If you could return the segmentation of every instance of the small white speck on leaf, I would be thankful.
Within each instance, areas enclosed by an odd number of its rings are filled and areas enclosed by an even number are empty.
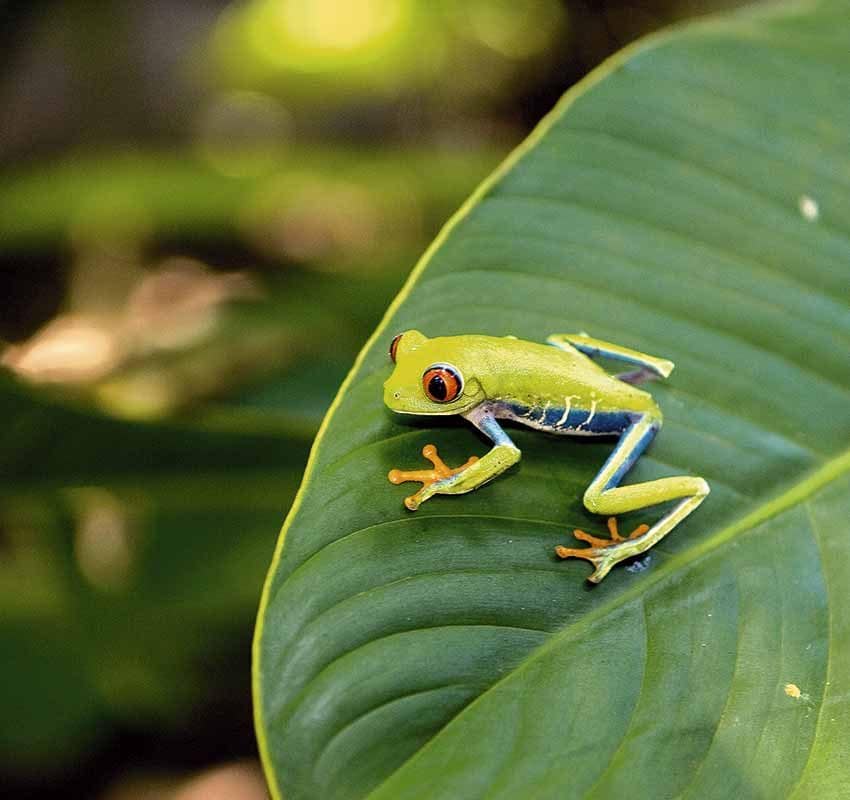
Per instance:
[[[810,196],[804,194],[799,197],[798,204],[799,210],[802,216],[808,221],[812,222],[817,220],[819,216],[819,206],[816,200]]]
[[[800,699],[802,695],[800,688],[795,684],[789,683],[784,685],[784,691],[787,696],[796,699]]]

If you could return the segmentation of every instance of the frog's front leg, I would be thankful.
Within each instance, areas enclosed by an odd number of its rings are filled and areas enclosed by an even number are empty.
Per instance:
[[[448,467],[438,454],[436,446],[428,443],[422,450],[422,455],[432,463],[433,469],[403,471],[398,469],[392,469],[388,474],[389,481],[394,484],[411,481],[422,483],[422,489],[404,500],[405,506],[410,510],[416,510],[420,504],[434,493],[431,489],[435,484],[439,484],[458,474],[479,460],[476,456],[470,457],[466,463],[456,468]]]
[[[648,550],[698,507],[709,493],[709,486],[703,478],[687,476],[670,477],[627,486],[619,486],[620,481],[654,437],[661,422],[648,415],[637,420],[626,430],[612,453],[584,495],[585,506],[593,513],[615,515],[678,499],[679,503],[652,526],[641,525],[627,538],[622,538],[618,533],[615,521],[609,520],[610,540],[599,539],[579,530],[573,532],[576,537],[591,544],[589,548],[568,548],[561,546],[554,548],[560,558],[578,557],[590,561],[596,569],[588,579],[595,583],[601,581],[615,564]]]
[[[489,409],[476,409],[464,416],[491,439],[495,446],[482,458],[471,457],[462,467],[454,469],[448,467],[439,457],[435,445],[426,445],[422,454],[432,462],[434,469],[409,471],[391,470],[388,477],[393,484],[409,481],[417,481],[423,484],[420,490],[405,499],[405,506],[410,510],[416,510],[421,504],[436,494],[461,494],[470,492],[496,477],[520,460],[521,452],[498,424]]]

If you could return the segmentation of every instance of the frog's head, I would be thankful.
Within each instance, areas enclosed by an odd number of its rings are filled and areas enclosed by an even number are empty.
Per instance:
[[[410,330],[396,336],[391,342],[389,354],[396,367],[384,385],[384,402],[394,412],[424,415],[453,415],[465,413],[485,400],[485,392],[473,373],[474,366],[464,348],[451,337],[429,339],[417,330]]]

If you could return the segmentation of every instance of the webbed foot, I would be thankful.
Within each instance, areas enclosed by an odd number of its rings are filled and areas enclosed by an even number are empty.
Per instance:
[[[394,469],[388,473],[388,478],[391,483],[396,484],[409,481],[414,481],[422,483],[422,487],[418,492],[404,499],[404,504],[409,510],[415,511],[432,493],[427,490],[434,484],[451,477],[478,461],[478,457],[472,456],[462,465],[456,468],[450,468],[440,458],[434,445],[430,444],[423,448],[422,455],[432,463],[434,469],[405,471]]]
[[[605,539],[593,536],[580,529],[573,530],[574,537],[590,544],[590,548],[568,548],[559,545],[555,549],[556,555],[563,559],[573,557],[588,560],[594,565],[596,571],[587,579],[594,583],[599,583],[616,563],[642,552],[646,546],[635,541],[650,530],[647,524],[638,525],[626,539],[620,535],[615,517],[609,517],[607,524],[611,539]]]

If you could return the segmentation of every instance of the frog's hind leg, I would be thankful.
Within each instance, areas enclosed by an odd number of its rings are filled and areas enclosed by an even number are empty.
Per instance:
[[[576,532],[576,537],[591,544],[590,548],[573,549],[560,546],[555,549],[560,558],[578,557],[592,562],[595,570],[588,580],[599,583],[616,563],[647,551],[700,505],[709,492],[709,486],[703,478],[688,476],[669,477],[627,486],[618,486],[621,480],[655,436],[661,422],[647,414],[637,420],[625,431],[614,450],[584,495],[584,505],[593,513],[615,515],[637,510],[672,500],[681,499],[679,503],[651,527],[640,526],[627,538],[621,538],[615,524],[609,521],[610,540],[599,539],[581,531]]]
[[[633,385],[638,385],[658,378],[659,374],[655,371],[647,367],[641,367],[641,368],[621,373],[614,374],[613,377],[625,383]]]
[[[657,377],[668,378],[674,367],[673,362],[667,359],[660,358],[618,345],[593,338],[585,333],[576,334],[552,334],[545,340],[550,344],[564,350],[576,349],[590,358],[600,356],[630,364],[638,368],[628,372],[617,374],[616,378],[627,383],[637,384]]]

